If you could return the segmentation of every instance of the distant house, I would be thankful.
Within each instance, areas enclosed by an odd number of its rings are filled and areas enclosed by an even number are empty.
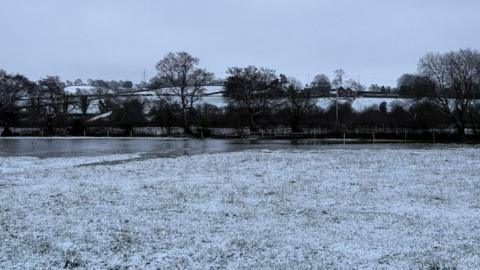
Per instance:
[[[339,98],[340,97],[357,97],[358,92],[350,88],[345,88],[341,87],[337,89]]]

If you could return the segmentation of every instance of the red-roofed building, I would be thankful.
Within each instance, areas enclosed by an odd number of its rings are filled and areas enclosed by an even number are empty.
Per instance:
[[[339,98],[340,97],[357,97],[357,91],[354,90],[350,88],[345,88],[341,87],[337,89]]]

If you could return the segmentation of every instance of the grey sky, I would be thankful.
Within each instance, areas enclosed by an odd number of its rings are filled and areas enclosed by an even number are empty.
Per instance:
[[[359,77],[363,84],[377,83],[393,85],[402,73],[415,71],[418,59],[427,52],[441,52],[463,48],[480,48],[480,1],[469,0],[278,0],[111,0],[2,0],[0,12],[0,69],[24,74],[35,80],[46,75],[59,75],[63,80],[80,78],[111,79],[141,81],[143,69],[147,69],[147,77],[152,77],[155,72],[154,65],[169,51],[185,50],[201,59],[201,65],[223,78],[226,67],[251,65],[266,66],[306,82],[316,73],[324,73],[331,77],[334,69],[343,68],[351,78]]]

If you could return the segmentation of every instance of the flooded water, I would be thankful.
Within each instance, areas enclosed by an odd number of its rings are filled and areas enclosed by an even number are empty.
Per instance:
[[[229,152],[246,150],[261,149],[275,150],[280,149],[373,149],[431,148],[462,147],[461,145],[408,144],[398,143],[375,143],[360,142],[345,144],[337,142],[318,140],[259,140],[237,139],[230,140],[208,139],[172,139],[138,138],[0,138],[0,156],[32,156],[41,158],[58,157],[95,156],[103,155],[140,153],[147,157],[168,157],[209,153]]]

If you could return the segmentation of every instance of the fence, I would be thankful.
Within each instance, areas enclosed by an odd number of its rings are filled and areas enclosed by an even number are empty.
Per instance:
[[[343,129],[321,128],[306,128],[299,132],[292,132],[290,128],[281,127],[261,129],[257,131],[252,131],[248,128],[208,128],[192,127],[193,134],[198,137],[229,138],[272,139],[327,139],[340,141],[344,142],[354,140],[378,142],[384,140],[405,141],[429,141],[433,142],[448,141],[457,141],[466,139],[472,141],[480,141],[479,137],[473,134],[471,130],[467,130],[467,134],[466,138],[460,138],[456,135],[455,130],[450,128],[442,129],[417,129],[395,128],[357,128]],[[167,127],[135,127],[130,129],[126,129],[113,127],[87,127],[80,131],[66,128],[54,129],[53,136],[79,136],[108,137],[183,137],[185,136],[183,129],[179,127],[165,128]],[[16,128],[9,128],[14,136],[44,136],[48,134],[40,128]],[[3,132],[4,128],[0,128],[0,134]]]

